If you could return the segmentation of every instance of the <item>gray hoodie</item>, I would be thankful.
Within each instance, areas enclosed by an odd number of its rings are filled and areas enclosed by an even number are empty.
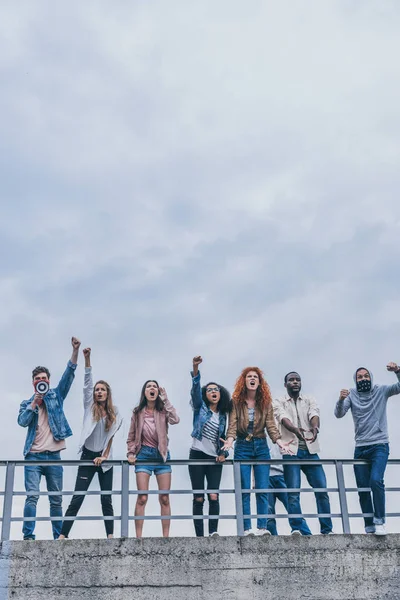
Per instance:
[[[351,409],[355,430],[355,443],[356,447],[387,443],[389,442],[387,422],[386,406],[388,398],[393,395],[400,394],[400,372],[396,374],[398,382],[392,385],[374,385],[372,372],[367,369],[370,374],[372,387],[370,392],[358,392],[356,388],[350,390],[350,394],[342,401],[338,400],[334,413],[337,418],[342,418],[350,408]],[[356,375],[358,368],[353,378],[356,385]]]

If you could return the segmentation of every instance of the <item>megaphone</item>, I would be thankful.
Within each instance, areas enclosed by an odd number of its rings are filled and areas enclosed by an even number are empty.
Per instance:
[[[49,391],[50,387],[49,381],[47,380],[39,380],[34,385],[36,393],[37,393],[43,396]]]

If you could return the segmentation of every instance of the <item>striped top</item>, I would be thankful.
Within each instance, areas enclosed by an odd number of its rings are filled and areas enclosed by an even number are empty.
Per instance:
[[[205,424],[202,431],[202,439],[200,440],[192,437],[192,449],[200,451],[211,456],[217,456],[218,454],[219,423],[220,416],[218,412],[214,412],[211,417]]]

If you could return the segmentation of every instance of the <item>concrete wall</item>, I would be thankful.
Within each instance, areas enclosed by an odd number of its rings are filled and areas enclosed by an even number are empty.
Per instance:
[[[362,535],[339,535],[306,537],[218,538],[173,538],[166,540],[157,538],[112,540],[86,540],[6,542],[2,544],[0,564],[0,600],[145,600],[292,600],[355,600],[367,600],[400,599],[400,535],[394,534],[384,538]]]

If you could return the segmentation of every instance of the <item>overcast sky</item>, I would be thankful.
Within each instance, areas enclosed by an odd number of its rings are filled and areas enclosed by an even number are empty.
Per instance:
[[[69,357],[71,334],[92,347],[94,377],[108,379],[125,420],[124,431],[115,441],[115,457],[124,457],[130,414],[145,379],[156,378],[165,386],[182,422],[170,430],[171,457],[188,457],[192,417],[189,402],[191,357],[203,354],[203,381],[213,379],[231,389],[243,366],[260,365],[276,397],[283,392],[282,375],[294,368],[302,375],[304,392],[315,395],[321,405],[321,457],[351,457],[354,447],[352,417],[337,421],[332,412],[340,388],[351,386],[354,369],[361,364],[371,368],[378,384],[396,380],[385,368],[388,361],[400,361],[399,265],[400,101],[400,4],[395,0],[273,0],[127,1],[3,0],[0,13],[1,335],[2,458],[21,458],[26,431],[16,424],[19,403],[31,395],[31,369],[38,364],[48,365],[55,385]],[[64,408],[74,432],[62,457],[76,458],[82,415],[82,363]],[[390,399],[391,457],[400,457],[399,398]],[[104,535],[101,524],[75,525],[73,535]],[[174,501],[174,512],[191,512],[190,495]],[[187,471],[175,469],[173,487],[188,487]],[[193,532],[191,523],[173,524],[173,534]],[[75,468],[64,478],[72,489]],[[159,523],[145,526],[156,535]],[[48,524],[38,531],[48,536]]]

